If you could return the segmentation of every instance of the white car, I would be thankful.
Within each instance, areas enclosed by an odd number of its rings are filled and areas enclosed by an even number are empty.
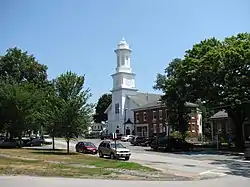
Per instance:
[[[127,136],[122,136],[121,139],[121,141],[128,141],[134,136],[132,135],[125,135]]]
[[[44,134],[43,139],[44,144],[51,145],[52,143],[52,139],[49,135],[45,135]]]

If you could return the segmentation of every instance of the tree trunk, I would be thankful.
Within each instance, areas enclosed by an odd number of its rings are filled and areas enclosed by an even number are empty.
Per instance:
[[[244,147],[243,130],[242,125],[244,121],[244,117],[242,117],[241,112],[242,111],[235,111],[230,109],[228,110],[227,110],[229,118],[230,116],[235,126],[236,134],[235,141],[235,145],[238,151],[244,151]]]
[[[53,134],[52,139],[52,149],[55,150],[55,138]]]
[[[69,140],[67,140],[67,154],[69,154]]]

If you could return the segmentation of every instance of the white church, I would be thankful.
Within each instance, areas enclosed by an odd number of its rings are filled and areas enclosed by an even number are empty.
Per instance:
[[[113,79],[113,87],[111,91],[112,93],[112,103],[108,107],[105,112],[108,116],[108,130],[107,128],[109,134],[115,132],[119,134],[132,134],[134,128],[133,124],[134,124],[134,115],[132,109],[140,107],[159,100],[161,95],[157,94],[143,93],[138,92],[138,89],[136,88],[135,79],[136,74],[132,72],[131,63],[131,54],[132,50],[130,48],[128,43],[123,38],[119,43],[117,47],[114,52],[116,53],[117,58],[117,62],[116,69],[115,73],[111,75]],[[133,123],[124,124],[124,123],[129,120]]]

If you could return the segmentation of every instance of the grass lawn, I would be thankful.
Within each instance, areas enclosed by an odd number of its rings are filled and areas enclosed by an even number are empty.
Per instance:
[[[157,170],[147,167],[141,165],[136,163],[106,159],[101,159],[97,157],[78,153],[74,153],[66,154],[65,150],[58,150],[30,149],[0,149],[0,174],[9,175],[27,175],[50,176],[75,177],[90,177],[97,178],[99,177],[104,178],[108,178],[111,174],[116,176],[118,179],[121,174],[115,170],[131,170],[139,172],[155,173]]]

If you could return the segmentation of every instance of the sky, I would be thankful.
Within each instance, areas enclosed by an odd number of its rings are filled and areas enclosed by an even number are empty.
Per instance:
[[[192,48],[193,44],[197,43],[207,38],[214,37],[221,39],[242,32],[250,32],[250,0],[125,0],[121,1],[115,0],[6,0],[0,0],[0,55],[4,55],[7,49],[16,46],[34,55],[39,62],[48,66],[48,77],[52,79],[69,70],[86,76],[85,88],[90,88],[93,95],[89,102],[96,102],[101,95],[109,92],[112,88],[112,79],[110,75],[115,72],[116,62],[116,57],[114,50],[123,36],[132,48],[131,65],[133,70],[136,74],[136,87],[142,92],[154,93],[153,87],[157,73],[162,73],[172,59],[179,57],[183,57],[185,50]]]

